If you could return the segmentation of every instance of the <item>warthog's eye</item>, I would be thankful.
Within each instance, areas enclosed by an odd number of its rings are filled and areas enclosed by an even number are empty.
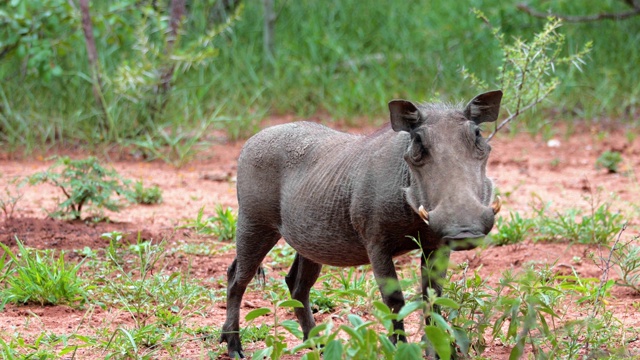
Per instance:
[[[426,160],[427,154],[428,152],[423,141],[423,137],[419,134],[415,133],[413,136],[410,147],[405,155],[405,159],[412,164],[416,166],[422,165]]]
[[[490,147],[486,141],[482,136],[480,127],[473,125],[472,127],[472,131],[474,135],[475,143],[475,147],[477,150],[477,154],[479,157],[483,157],[489,152],[490,148]]]

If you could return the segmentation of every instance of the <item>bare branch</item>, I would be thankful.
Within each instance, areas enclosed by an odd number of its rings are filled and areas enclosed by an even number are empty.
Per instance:
[[[518,9],[525,12],[530,15],[535,17],[542,18],[554,17],[567,22],[591,22],[603,20],[622,20],[630,18],[634,16],[640,15],[640,5],[635,1],[625,1],[628,5],[632,6],[633,10],[617,13],[603,13],[591,15],[577,16],[558,14],[547,12],[547,13],[538,11],[523,3],[516,5]]]
[[[106,120],[107,116],[107,112],[102,95],[102,81],[99,67],[97,50],[94,36],[90,12],[89,0],[80,0],[80,8],[82,20],[82,25],[90,68],[92,73],[92,87],[95,103],[101,110]],[[105,129],[108,129],[108,123],[104,120],[103,125]]]
[[[186,12],[186,0],[171,0],[169,31],[167,36],[165,52],[169,57],[173,53],[175,44],[177,40],[182,22]],[[175,64],[168,64],[162,71],[160,82],[160,87],[161,93],[166,94],[169,92],[171,86],[171,82],[175,69]],[[162,106],[166,105],[166,101]]]
[[[274,57],[274,31],[276,19],[276,15],[274,12],[274,0],[263,0],[264,17],[263,30],[263,39],[264,57],[268,62],[272,62]]]
[[[533,102],[516,111],[516,112],[512,114],[507,118],[501,122],[487,138],[487,141],[490,141],[498,131],[518,116],[522,113],[533,107],[539,103],[544,100],[544,97],[540,97]]]

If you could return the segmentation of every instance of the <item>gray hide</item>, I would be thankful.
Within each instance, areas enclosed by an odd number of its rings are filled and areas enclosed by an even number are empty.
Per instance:
[[[480,134],[478,124],[497,120],[502,94],[499,90],[477,95],[463,110],[441,104],[416,105],[403,99],[389,102],[391,124],[368,136],[360,136],[339,132],[314,123],[300,122],[281,125],[265,129],[247,141],[238,160],[237,184],[239,208],[237,230],[237,254],[228,271],[227,317],[220,340],[228,343],[229,355],[243,357],[239,335],[239,309],[244,292],[264,258],[281,237],[298,252],[286,280],[293,298],[302,302],[304,307],[295,310],[305,337],[315,325],[309,304],[309,291],[319,276],[322,265],[351,266],[371,263],[385,303],[396,313],[404,304],[403,292],[396,286],[384,286],[388,280],[398,281],[392,258],[418,248],[412,237],[419,240],[423,252],[423,296],[430,286],[440,293],[436,279],[443,275],[433,271],[429,259],[432,252],[444,246],[454,250],[471,249],[492,229],[496,207],[490,207],[493,196],[493,185],[484,172],[491,147]],[[403,329],[402,322],[396,322],[394,328]],[[391,340],[405,340],[402,335]]]

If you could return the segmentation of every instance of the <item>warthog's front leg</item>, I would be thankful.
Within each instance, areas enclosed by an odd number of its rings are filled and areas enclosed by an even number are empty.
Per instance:
[[[393,313],[398,313],[401,308],[405,305],[404,297],[398,281],[397,275],[391,254],[382,247],[372,246],[368,251],[375,278],[379,286],[382,296],[383,302],[391,309]],[[403,321],[393,321],[394,332],[399,332],[400,334],[394,333],[389,339],[395,344],[399,341],[406,342],[406,337],[404,334],[404,328]]]
[[[450,254],[450,250],[442,248],[438,250],[425,250],[422,255],[421,266],[422,296],[424,301],[428,301],[428,289],[433,289],[438,297],[442,295],[442,287],[446,274]],[[439,358],[432,347],[428,347],[425,352],[428,357],[432,357]],[[430,325],[430,314],[425,314],[425,319],[426,325]],[[434,305],[432,311],[440,313],[439,305]],[[427,341],[424,335],[423,336],[423,341]]]

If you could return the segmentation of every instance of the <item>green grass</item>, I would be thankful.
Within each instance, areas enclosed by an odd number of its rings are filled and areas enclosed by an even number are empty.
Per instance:
[[[495,226],[496,232],[492,233],[492,243],[499,246],[504,245],[521,243],[526,237],[535,224],[533,220],[524,218],[517,212],[510,212],[508,221],[503,217],[497,217]]]
[[[246,355],[277,359],[286,354],[300,354],[305,349],[305,359],[334,358],[399,358],[420,358],[431,342],[437,345],[432,349],[444,359],[455,352],[459,357],[482,358],[488,342],[499,341],[511,349],[513,357],[521,353],[524,343],[543,358],[572,357],[585,352],[594,356],[628,356],[625,340],[637,335],[637,330],[626,328],[608,308],[613,280],[581,277],[577,272],[570,276],[555,274],[551,265],[526,264],[520,271],[506,271],[498,276],[498,282],[489,282],[464,264],[448,273],[442,299],[430,294],[427,302],[415,301],[420,298],[415,292],[420,282],[415,260],[400,274],[408,305],[398,314],[393,314],[379,299],[378,288],[368,267],[346,269],[326,267],[319,286],[311,292],[312,301],[320,310],[349,320],[336,324],[329,315],[311,333],[311,338],[303,342],[297,322],[291,319],[291,308],[300,305],[291,300],[282,278],[270,278],[262,287],[251,290],[263,292],[271,306],[242,312],[247,321],[240,332],[245,345],[255,341],[255,352]],[[83,318],[92,318],[97,307],[102,307],[115,314],[119,312],[134,320],[125,325],[92,322],[90,334],[86,333],[86,323],[64,333],[54,333],[43,328],[34,336],[0,330],[0,357],[9,359],[70,357],[74,352],[82,350],[103,358],[138,358],[179,357],[185,345],[199,347],[213,359],[225,352],[224,345],[218,345],[219,326],[194,325],[190,320],[209,316],[211,311],[218,311],[224,290],[211,289],[220,286],[193,276],[190,267],[168,270],[177,252],[165,248],[168,244],[139,241],[123,245],[121,233],[104,234],[111,244],[105,249],[84,249],[76,253],[85,258],[77,262],[60,258],[46,266],[76,270],[77,281],[90,286],[91,295],[82,297],[86,312]],[[391,320],[405,317],[438,304],[442,313],[430,313],[433,320],[424,330],[430,342],[417,341],[392,347],[387,336],[393,332]],[[0,256],[0,275],[0,289],[6,291],[13,286],[12,279],[26,260],[33,261],[37,252],[19,245],[21,256]],[[613,267],[623,264],[637,282],[637,248],[622,246],[614,250]],[[577,317],[568,309],[577,302],[581,304],[583,314]],[[284,340],[285,332],[301,340],[290,346]],[[212,255],[182,253],[183,258]],[[53,288],[45,288],[44,298],[57,291]],[[412,316],[409,321],[422,321],[420,316]]]
[[[235,242],[236,229],[237,225],[237,216],[231,207],[224,208],[219,203],[215,208],[215,215],[207,217],[204,216],[204,207],[200,208],[197,215],[194,219],[187,219],[185,225],[179,226],[182,228],[189,228],[193,229],[200,234],[215,236],[221,241],[230,241]]]
[[[86,302],[90,291],[94,288],[79,277],[77,273],[82,263],[68,265],[64,259],[64,252],[60,252],[59,256],[55,259],[53,250],[40,251],[26,248],[20,240],[16,240],[18,251],[15,255],[5,244],[0,243],[0,247],[6,252],[0,259],[0,270],[5,274],[0,278],[5,284],[0,290],[1,299],[0,309],[9,303],[49,305],[66,304],[73,306],[81,305]],[[9,264],[5,258],[6,254],[9,259]]]
[[[310,339],[302,341],[299,326],[290,311],[300,303],[291,299],[283,279],[295,253],[290,246],[276,246],[268,256],[273,260],[265,264],[280,270],[260,286],[251,286],[248,290],[261,292],[269,305],[242,312],[245,319],[241,333],[245,345],[254,342],[255,351],[247,356],[278,359],[287,354],[303,355],[305,359],[336,358],[421,358],[426,351],[439,354],[440,358],[482,358],[489,343],[500,342],[510,349],[512,358],[533,352],[536,358],[572,358],[584,353],[594,357],[630,357],[627,340],[638,336],[638,329],[629,329],[608,307],[615,285],[638,290],[640,265],[637,237],[627,242],[620,240],[624,227],[618,228],[622,215],[610,212],[609,207],[590,202],[592,209],[578,217],[573,211],[555,213],[552,220],[545,215],[533,220],[514,213],[498,222],[498,232],[506,244],[535,236],[532,229],[552,228],[549,233],[566,241],[595,243],[606,253],[591,257],[604,272],[584,278],[576,270],[570,275],[558,275],[553,264],[526,263],[519,269],[506,270],[491,281],[467,263],[449,269],[441,298],[431,292],[424,303],[420,296],[420,273],[417,256],[399,272],[407,306],[395,315],[380,300],[379,289],[369,266],[346,268],[326,267],[317,285],[311,292],[311,305],[320,312],[330,314],[312,330]],[[219,310],[224,301],[226,280],[197,278],[191,263],[205,256],[213,258],[231,249],[230,243],[203,244],[184,241],[174,243],[145,241],[139,237],[134,243],[125,243],[123,233],[111,232],[102,236],[110,243],[103,248],[85,248],[75,252],[76,256],[54,256],[54,252],[29,249],[19,242],[17,254],[4,245],[0,254],[0,297],[14,303],[82,305],[86,311],[82,319],[93,318],[98,307],[131,320],[127,324],[91,322],[89,334],[85,322],[63,333],[53,333],[43,326],[33,336],[0,328],[0,357],[5,359],[71,357],[78,350],[103,358],[141,358],[180,357],[183,346],[198,347],[212,359],[225,353],[225,346],[217,343],[220,325],[193,324]],[[392,346],[387,337],[393,333],[392,320],[422,321],[421,312],[426,310],[432,321],[409,335],[416,339],[424,335],[423,340]],[[299,340],[291,346],[284,340],[287,332]],[[192,224],[207,224],[202,213]],[[572,310],[576,302],[582,307],[579,315]],[[618,271],[620,279],[611,279],[611,270]],[[571,238],[564,235],[574,233],[587,235]],[[334,322],[334,318],[347,318],[346,322]],[[437,304],[441,312],[431,311]],[[34,320],[24,317],[25,324]]]
[[[354,0],[327,3],[305,0],[279,4],[275,33],[276,49],[274,62],[264,62],[262,51],[262,8],[260,2],[247,2],[237,18],[210,42],[208,57],[200,63],[196,59],[201,53],[190,50],[189,46],[214,27],[209,3],[191,4],[179,54],[191,59],[178,68],[166,105],[160,113],[149,106],[159,100],[151,96],[153,87],[137,73],[132,75],[140,85],[124,92],[117,89],[125,83],[121,76],[124,66],[141,71],[147,66],[158,67],[170,60],[160,55],[141,56],[140,40],[148,39],[162,51],[162,31],[153,31],[160,23],[153,17],[143,20],[137,8],[92,2],[98,51],[105,81],[104,97],[107,105],[109,129],[102,129],[103,117],[94,104],[84,44],[77,16],[64,18],[65,1],[55,8],[54,15],[37,17],[48,9],[35,7],[30,13],[43,27],[30,51],[34,52],[24,73],[24,59],[14,52],[7,54],[0,65],[0,140],[6,150],[45,150],[58,144],[79,143],[92,148],[105,143],[115,143],[149,158],[159,158],[180,166],[191,159],[207,141],[206,133],[213,128],[224,128],[231,137],[248,136],[256,130],[256,122],[268,114],[294,113],[305,116],[319,112],[350,121],[370,117],[377,123],[384,121],[387,101],[401,96],[418,101],[441,99],[455,101],[467,99],[482,89],[472,88],[459,72],[464,67],[494,87],[502,54],[490,29],[469,10],[479,8],[503,31],[508,41],[515,36],[529,38],[543,28],[544,20],[531,17],[515,8],[520,1],[470,0],[459,2],[403,2],[371,1],[365,6]],[[593,48],[582,71],[557,67],[561,85],[541,107],[554,110],[554,120],[578,118],[597,121],[605,116],[626,121],[637,111],[640,95],[638,64],[640,60],[638,21],[630,20],[564,25],[560,31],[566,35],[565,55],[578,52],[586,42],[593,40]],[[624,10],[623,2],[615,0],[593,3],[563,0],[554,2],[532,1],[530,5],[543,12],[549,9],[569,15]],[[546,122],[545,111],[526,115],[538,122]],[[37,44],[47,44],[52,50],[35,53]],[[12,35],[0,32],[0,41]]]
[[[518,213],[511,212],[508,219],[504,217],[497,217],[494,231],[490,235],[493,244],[499,246],[519,243],[527,239],[535,241],[560,241],[574,243],[602,245],[609,245],[614,241],[616,236],[626,224],[622,213],[611,211],[611,205],[607,203],[598,204],[586,196],[585,201],[590,202],[590,210],[586,211],[579,208],[572,208],[561,211],[553,210],[550,203],[534,205],[532,209],[535,215],[529,218],[523,217]]]
[[[586,212],[581,209],[570,209],[563,213],[558,211],[554,212],[545,207],[540,208],[536,210],[537,214],[535,229],[536,234],[534,238],[539,241],[565,241],[586,244],[601,244],[605,245],[611,243],[622,227],[624,222],[623,216],[617,212],[611,212],[609,204],[603,204],[596,207],[592,208],[590,213]]]

